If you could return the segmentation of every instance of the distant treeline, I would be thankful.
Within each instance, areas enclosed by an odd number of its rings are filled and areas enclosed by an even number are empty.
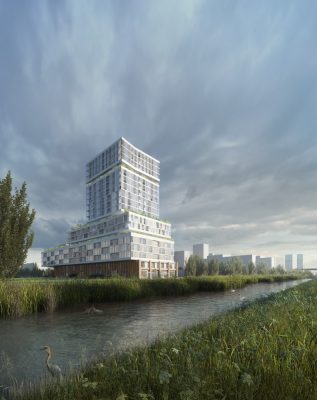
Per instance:
[[[196,255],[191,255],[188,260],[185,270],[185,276],[192,276],[215,275],[232,275],[241,274],[245,275],[258,274],[285,274],[286,272],[282,266],[278,265],[277,267],[271,268],[266,265],[261,263],[256,266],[251,262],[246,265],[245,266],[239,257],[233,257],[227,262],[220,261],[216,259],[212,259],[208,261],[204,260],[200,257]]]
[[[19,278],[26,278],[31,277],[29,278],[42,277],[51,277],[52,275],[52,270],[50,269],[42,269],[38,268],[37,263],[34,263],[32,269],[22,268],[17,272],[16,277]]]

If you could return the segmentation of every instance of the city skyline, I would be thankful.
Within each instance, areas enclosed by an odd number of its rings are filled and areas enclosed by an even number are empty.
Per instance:
[[[267,251],[261,254],[253,252],[247,252],[231,253],[227,251],[223,252],[218,250],[214,248],[208,243],[202,243],[198,244],[192,244],[192,247],[187,247],[183,249],[175,249],[175,253],[179,255],[175,256],[175,260],[181,257],[183,264],[184,262],[184,255],[186,254],[187,259],[191,255],[197,255],[201,258],[206,259],[215,257],[220,259],[221,258],[243,257],[247,255],[251,255],[254,256],[254,260],[252,260],[255,264],[263,262],[265,263],[269,263],[269,259],[273,260],[271,266],[276,266],[280,265],[286,268],[287,264],[286,259],[291,255],[291,260],[292,268],[297,268],[301,269],[304,265],[308,269],[310,268],[306,264],[305,254],[301,253],[297,252],[297,253],[286,254],[281,256],[277,256]],[[209,248],[208,257],[202,257],[203,248]],[[207,254],[205,251],[205,255]]]
[[[272,0],[260,5],[256,2],[185,1],[95,2],[84,3],[73,1],[49,2],[33,0],[26,3],[0,2],[0,46],[1,58],[0,81],[0,178],[10,169],[16,186],[26,181],[29,200],[37,212],[34,225],[35,239],[27,261],[39,261],[40,249],[66,241],[66,233],[75,223],[84,223],[85,201],[83,165],[103,148],[121,136],[161,161],[161,213],[172,224],[176,250],[190,248],[193,243],[210,242],[219,253],[273,255],[281,257],[288,253],[304,253],[306,266],[317,266],[317,228],[317,146],[315,109],[317,90],[315,38],[317,33],[315,19],[317,4],[309,1],[276,4]]]

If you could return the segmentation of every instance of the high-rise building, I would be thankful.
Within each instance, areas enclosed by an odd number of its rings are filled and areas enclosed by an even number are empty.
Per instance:
[[[304,258],[303,254],[297,254],[297,269],[303,269],[304,267],[303,256]]]
[[[262,265],[266,265],[264,266],[271,268],[275,267],[275,258],[270,256],[265,257],[261,256],[256,256],[256,266]]]
[[[74,226],[69,232],[68,243],[59,247],[45,250],[42,254],[42,266],[53,266],[57,276],[67,276],[74,275],[83,276],[104,275],[109,276],[114,274],[144,278],[175,276],[174,249],[174,242],[171,237],[171,224],[159,218],[159,161],[135,147],[123,138],[121,138],[88,163],[86,169],[86,188],[87,224]]]
[[[241,261],[243,265],[247,265],[252,262],[255,266],[256,262],[256,258],[257,256],[252,254],[244,255],[235,255],[237,256],[218,254],[214,254],[210,253],[207,258],[207,261],[213,260],[217,260],[220,262],[228,263],[229,262],[233,259],[237,259]]]
[[[207,255],[207,260],[208,262],[212,260],[216,260],[220,262],[228,262],[233,256],[226,254],[228,255],[222,254],[217,254],[209,253],[208,257]]]
[[[293,268],[293,256],[292,254],[289,254],[285,255],[285,269],[288,270],[292,270]]]
[[[207,258],[209,254],[209,244],[203,243],[199,244],[194,244],[193,247],[193,255],[196,255],[204,259],[208,259]]]
[[[86,193],[87,217],[89,221],[95,220],[108,215],[112,215],[125,209],[144,214],[150,217],[159,218],[159,161],[131,145],[126,139],[121,138],[89,162],[86,167]]]
[[[188,260],[191,255],[191,252],[186,250],[182,250],[180,251],[174,251],[174,260],[178,265],[178,276],[184,276],[186,265]]]

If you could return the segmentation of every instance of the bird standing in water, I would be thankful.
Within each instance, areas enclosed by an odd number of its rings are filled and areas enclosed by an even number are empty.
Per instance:
[[[103,312],[102,310],[95,308],[95,307],[93,304],[92,306],[85,310],[84,313],[89,314],[102,314]]]
[[[54,364],[51,362],[52,352],[51,348],[49,346],[45,346],[41,348],[41,350],[45,350],[47,353],[47,358],[46,362],[48,371],[50,372],[53,377],[58,378],[59,378],[60,381],[63,378],[61,369],[58,365]]]

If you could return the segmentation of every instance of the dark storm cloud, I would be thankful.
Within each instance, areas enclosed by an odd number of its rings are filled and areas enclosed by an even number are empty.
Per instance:
[[[315,49],[317,4],[311,1],[277,3],[272,1],[262,2],[242,1],[190,1],[110,1],[104,2],[60,1],[0,2],[0,172],[2,177],[9,168],[17,182],[27,181],[30,200],[38,212],[35,246],[41,247],[62,242],[70,225],[84,218],[84,170],[86,162],[121,135],[161,161],[161,215],[172,222],[177,248],[190,248],[192,242],[208,241],[219,247],[261,249],[263,243],[271,243],[272,252],[283,252],[288,242],[291,249],[296,241],[311,252],[307,237],[313,242],[316,231],[309,218],[314,212],[317,199],[315,184],[317,177],[317,148],[315,104],[317,100],[316,79],[317,56]]]

